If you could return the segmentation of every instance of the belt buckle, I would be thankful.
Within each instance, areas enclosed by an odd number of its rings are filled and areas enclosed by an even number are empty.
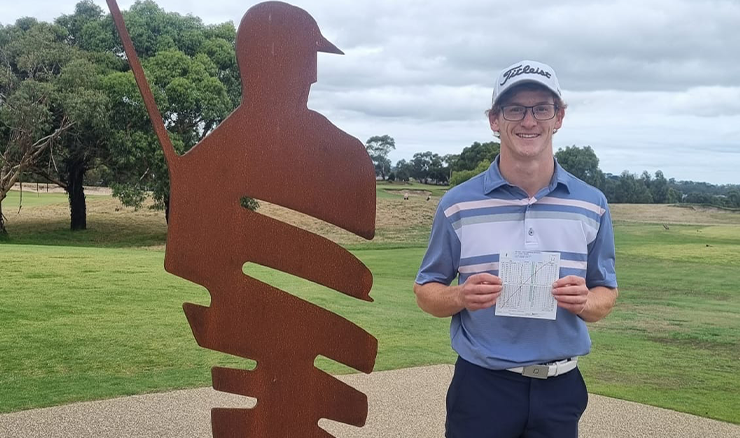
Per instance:
[[[531,365],[529,366],[523,367],[522,375],[528,377],[540,379],[548,379],[549,366],[545,365]]]

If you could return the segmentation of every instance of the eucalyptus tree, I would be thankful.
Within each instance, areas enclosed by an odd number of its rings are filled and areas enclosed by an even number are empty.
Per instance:
[[[459,155],[450,163],[451,165],[452,171],[467,171],[477,169],[481,162],[485,161],[490,164],[500,152],[500,143],[492,141],[482,143],[478,142],[474,142],[471,146],[465,147]]]
[[[394,138],[388,135],[384,135],[380,136],[373,136],[368,139],[365,144],[366,150],[368,153],[375,166],[376,175],[379,175],[384,181],[391,168],[391,162],[388,156],[391,150],[395,150],[395,142]]]
[[[411,176],[417,180],[426,184],[431,180],[436,184],[446,184],[449,179],[449,166],[445,166],[445,159],[438,154],[430,151],[426,151],[414,154],[410,163],[411,167]]]
[[[559,149],[555,154],[559,164],[566,170],[583,181],[601,190],[604,190],[605,184],[605,176],[599,167],[599,159],[596,155],[593,149],[589,146],[579,147],[574,145],[568,146],[564,149]]]
[[[4,28],[0,44],[4,96],[2,113],[4,158],[3,187],[7,189],[25,172],[58,184],[68,192],[70,206],[70,226],[72,230],[86,229],[86,209],[83,185],[85,173],[105,151],[105,140],[108,136],[108,100],[101,87],[103,75],[125,64],[111,53],[112,35],[105,36],[102,10],[89,0],[78,4],[74,15],[60,17],[55,24],[41,23],[32,18],[19,19],[15,25]],[[96,46],[97,52],[84,50]],[[82,41],[87,41],[87,47],[83,47]]]
[[[236,31],[232,23],[206,25],[197,17],[166,12],[151,1],[138,1],[123,16],[168,131],[178,153],[185,153],[213,130],[241,101],[241,86],[234,47]],[[113,73],[104,78],[104,88],[111,103],[111,135],[109,139],[110,165],[111,172],[109,176],[115,194],[125,205],[140,206],[147,195],[151,194],[157,207],[168,209],[169,195],[169,177],[161,149],[152,129],[132,73],[126,71]],[[113,52],[123,58],[123,47],[117,41]]]
[[[0,234],[6,235],[5,217],[2,213],[1,204],[14,184],[19,181],[24,173],[33,172],[42,167],[41,160],[81,118],[79,100],[74,98],[64,86],[61,77],[63,71],[75,57],[75,53],[63,40],[66,34],[62,27],[40,22],[32,18],[22,18],[13,25],[0,28]]]

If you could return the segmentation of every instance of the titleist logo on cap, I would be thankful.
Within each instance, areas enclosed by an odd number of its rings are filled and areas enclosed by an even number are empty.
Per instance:
[[[551,78],[551,73],[547,71],[543,70],[538,67],[537,68],[533,68],[529,65],[524,66],[523,68],[521,64],[515,67],[514,67],[503,73],[504,81],[499,84],[502,86],[511,79],[517,76],[524,74],[536,74],[547,77],[547,78]]]

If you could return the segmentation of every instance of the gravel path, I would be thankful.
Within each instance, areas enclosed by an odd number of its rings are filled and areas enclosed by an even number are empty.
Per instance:
[[[215,407],[248,407],[254,404],[251,399],[217,392],[209,388],[203,388],[67,405],[0,415],[0,438],[120,438],[149,438],[210,437],[210,408]],[[452,365],[440,365],[359,375],[341,376],[340,378],[369,395],[370,413],[366,427],[357,428],[323,420],[319,424],[335,436],[343,438],[430,438],[443,436],[445,392],[452,376]],[[705,438],[740,438],[740,426],[657,408],[591,394],[588,408],[581,422],[580,438]]]

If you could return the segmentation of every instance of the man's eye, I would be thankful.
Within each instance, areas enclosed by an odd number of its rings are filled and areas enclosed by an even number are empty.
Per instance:
[[[523,107],[517,106],[519,107],[510,107],[509,106],[508,111],[513,114],[518,114],[523,112],[524,111],[524,107]]]

